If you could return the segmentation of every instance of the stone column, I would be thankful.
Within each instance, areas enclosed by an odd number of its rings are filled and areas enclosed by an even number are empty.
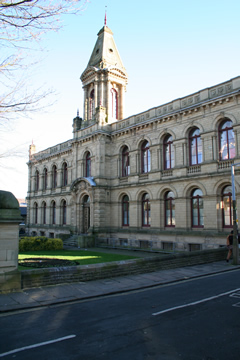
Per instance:
[[[83,119],[86,120],[87,120],[87,110],[86,106],[87,102],[87,87],[84,87],[84,97],[83,112]]]
[[[120,120],[124,118],[124,114],[125,100],[125,91],[124,86],[121,86],[120,95],[120,104],[119,119]]]
[[[19,224],[22,220],[20,213],[19,204],[17,200],[11,192],[4,191],[0,191],[0,293],[18,290],[22,289],[21,288],[21,275],[18,271],[19,229]]]
[[[109,80],[107,82],[107,90],[106,105],[106,112],[108,119],[108,123],[110,120],[110,118],[109,118],[111,114],[110,113],[110,88],[111,84]]]
[[[95,105],[94,114],[95,116],[95,110],[98,106],[98,86],[97,79],[95,79],[94,86],[94,97],[95,97],[94,101]]]

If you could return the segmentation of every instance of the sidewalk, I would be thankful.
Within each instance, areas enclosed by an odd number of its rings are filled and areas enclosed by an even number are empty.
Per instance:
[[[172,283],[178,281],[205,276],[218,273],[240,269],[240,265],[234,266],[224,261],[221,261],[212,263],[185,267],[174,269],[156,271],[156,272],[137,275],[131,275],[122,277],[110,278],[94,281],[73,283],[27,289],[20,292],[15,292],[7,294],[0,294],[0,314],[6,312],[17,310],[21,310],[38,307],[46,306],[80,300],[93,298],[101,296],[142,289]]]

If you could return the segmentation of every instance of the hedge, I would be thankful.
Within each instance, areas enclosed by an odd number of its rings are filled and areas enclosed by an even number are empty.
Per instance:
[[[24,237],[20,239],[19,244],[19,252],[29,251],[54,250],[62,250],[63,248],[63,242],[61,239],[57,238],[49,238],[42,236],[39,236],[35,237]]]

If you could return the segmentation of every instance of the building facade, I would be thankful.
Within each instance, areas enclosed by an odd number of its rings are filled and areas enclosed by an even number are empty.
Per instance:
[[[29,172],[27,227],[29,234],[44,235],[54,237],[75,234],[95,234],[104,241],[115,240],[118,245],[160,248],[168,250],[190,250],[217,247],[225,244],[226,235],[233,226],[231,174],[231,165],[240,163],[240,76],[236,78],[124,119],[124,99],[128,77],[116,47],[111,30],[106,25],[99,31],[97,40],[88,64],[81,77],[84,93],[84,110],[83,119],[78,116],[73,120],[73,138],[67,141],[37,153],[34,145],[30,145],[28,166]],[[239,195],[238,169],[236,166],[236,199]]]

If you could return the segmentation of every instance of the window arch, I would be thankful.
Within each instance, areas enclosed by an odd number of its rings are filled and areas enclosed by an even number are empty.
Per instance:
[[[174,227],[175,225],[175,202],[174,195],[172,191],[168,191],[165,195],[165,226],[168,227]]]
[[[61,205],[61,221],[62,225],[66,225],[67,219],[67,207],[66,200],[62,200]]]
[[[175,158],[174,153],[173,140],[172,136],[168,134],[164,138],[163,144],[164,148],[164,170],[171,169],[174,167]]]
[[[42,223],[45,224],[46,224],[46,202],[43,202],[42,205]]]
[[[130,165],[129,150],[127,146],[124,146],[122,150],[122,176],[125,177],[129,175],[130,173]]]
[[[63,186],[66,186],[68,182],[68,169],[67,164],[68,163],[64,162],[62,168],[62,182]]]
[[[232,201],[232,186],[229,185],[229,186],[224,187],[222,191],[222,217],[223,227],[226,228],[231,228],[233,225],[233,220]]]
[[[191,209],[192,227],[202,227],[204,226],[203,209],[203,197],[202,199],[203,194],[201,190],[199,189],[195,189],[192,191],[191,198]]]
[[[190,165],[196,165],[202,163],[202,141],[200,135],[200,131],[198,128],[194,128],[190,131],[189,136],[189,153]]]
[[[43,190],[47,190],[47,182],[48,178],[47,180],[48,176],[48,172],[46,167],[44,170],[43,177]]]
[[[55,189],[56,189],[57,185],[57,167],[55,164],[52,169],[52,188]]]
[[[234,133],[233,130],[232,121],[228,119],[226,119],[220,123],[219,130],[219,159],[222,160],[226,160],[234,158],[236,154],[235,141]]]
[[[34,223],[37,224],[38,222],[38,204],[36,203],[34,203]]]
[[[89,109],[89,119],[92,120],[94,116],[95,103],[94,98],[94,88],[90,93]]]
[[[40,171],[36,170],[35,175],[35,191],[38,191],[39,189],[39,181],[40,179],[39,172]]]
[[[148,193],[144,193],[142,197],[142,226],[147,227],[149,227],[151,224],[151,209],[150,198]]]
[[[112,112],[112,118],[117,120],[118,118],[118,95],[117,91],[113,88],[111,90],[111,96]]]
[[[85,154],[85,177],[90,177],[91,175],[91,155],[89,151]]]
[[[122,198],[122,226],[129,226],[129,197],[126,195],[125,194]]]
[[[151,168],[151,158],[149,146],[149,142],[148,141],[144,141],[142,144],[141,149],[141,171],[142,173],[146,173],[150,172]]]
[[[56,202],[54,201],[52,201],[51,206],[51,222],[53,225],[56,224]]]

